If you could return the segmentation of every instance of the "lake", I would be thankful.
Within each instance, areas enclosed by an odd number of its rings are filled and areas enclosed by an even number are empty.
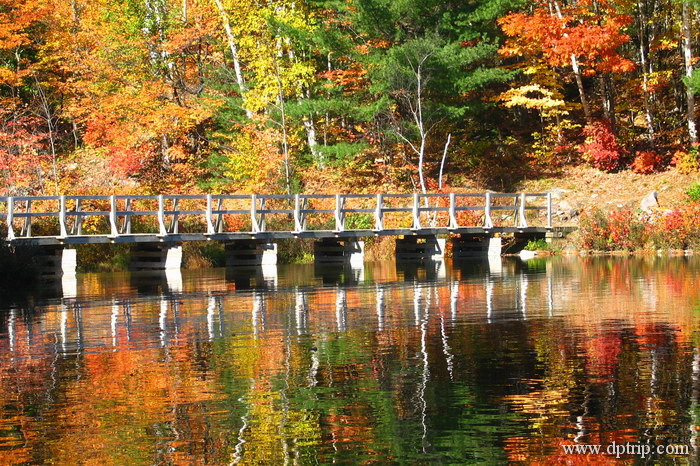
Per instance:
[[[0,463],[121,464],[239,463],[243,464],[408,463],[485,464],[643,461],[686,464],[697,461],[700,420],[700,259],[693,257],[668,258],[554,257],[525,261],[513,257],[486,261],[365,264],[363,270],[340,266],[284,265],[254,269],[217,269],[163,273],[86,274],[46,282],[28,299],[0,302]],[[602,445],[601,454],[565,451],[564,445]],[[633,447],[618,455],[604,453],[610,445]],[[658,446],[683,446],[688,451],[657,452]],[[644,445],[655,449],[643,459],[639,456]]]

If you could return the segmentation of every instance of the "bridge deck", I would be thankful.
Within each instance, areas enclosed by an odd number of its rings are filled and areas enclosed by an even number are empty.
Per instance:
[[[163,236],[156,234],[139,234],[121,235],[114,237],[107,235],[74,235],[65,237],[47,236],[19,237],[11,241],[12,244],[38,246],[93,244],[141,243],[174,243],[194,241],[266,240],[271,241],[290,238],[313,239],[333,238],[344,239],[363,238],[379,236],[421,236],[454,234],[484,235],[522,233],[523,234],[544,234],[551,231],[565,233],[570,231],[573,227],[529,227],[525,228],[509,227],[497,227],[486,229],[479,227],[466,227],[462,228],[387,229],[377,231],[373,230],[346,230],[342,231],[318,230],[298,232],[282,231],[274,231],[254,233],[246,232],[218,233],[213,234],[195,233],[168,234]]]
[[[550,193],[487,193],[368,194],[226,195],[156,195],[0,197],[0,217],[7,228],[7,240],[12,243],[43,246],[100,243],[166,243],[215,240],[275,240],[289,238],[357,238],[377,236],[419,236],[457,234],[492,235],[498,233],[543,233],[559,229],[564,233],[567,228],[552,226],[552,199]],[[140,230],[149,232],[131,232],[137,221]],[[409,224],[410,228],[390,228],[392,226]],[[33,235],[33,229],[42,231]]]

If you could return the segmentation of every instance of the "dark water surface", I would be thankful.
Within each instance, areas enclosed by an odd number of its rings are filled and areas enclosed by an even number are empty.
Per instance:
[[[46,285],[29,304],[0,303],[0,463],[117,464],[264,464],[371,463],[472,464],[613,462],[614,455],[567,455],[562,444],[597,444],[686,445],[690,454],[652,456],[652,462],[696,464],[700,416],[700,260],[693,258],[553,258],[416,265],[368,264],[361,270],[340,267],[282,266],[256,271],[215,269],[168,274],[88,274]],[[629,454],[619,461],[649,461]]]

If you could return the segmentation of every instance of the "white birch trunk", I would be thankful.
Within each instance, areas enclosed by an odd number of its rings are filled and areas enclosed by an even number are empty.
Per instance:
[[[691,25],[690,20],[689,7],[687,3],[683,0],[682,7],[683,50],[685,69],[685,75],[689,78],[693,72],[692,38],[691,35]],[[687,113],[687,123],[689,138],[692,145],[698,142],[698,137],[696,124],[695,105],[695,100],[693,92],[691,88],[686,85]]]
[[[231,54],[237,83],[239,87],[240,93],[243,98],[245,112],[247,117],[252,119],[253,115],[252,111],[245,107],[245,96],[247,89],[240,63],[235,37],[233,33],[227,12],[223,4],[222,0],[214,0],[222,22]]]

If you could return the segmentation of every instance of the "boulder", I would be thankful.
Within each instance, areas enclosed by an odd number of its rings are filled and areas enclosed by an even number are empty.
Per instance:
[[[579,209],[569,201],[564,200],[559,202],[557,207],[556,214],[558,216],[563,220],[568,220],[578,215],[579,213]]]
[[[659,206],[657,195],[657,191],[651,191],[641,200],[640,205],[641,210],[645,212],[650,213],[651,211]]]
[[[571,192],[572,191],[567,189],[561,188],[552,188],[550,191],[552,199],[560,199],[567,193]]]

